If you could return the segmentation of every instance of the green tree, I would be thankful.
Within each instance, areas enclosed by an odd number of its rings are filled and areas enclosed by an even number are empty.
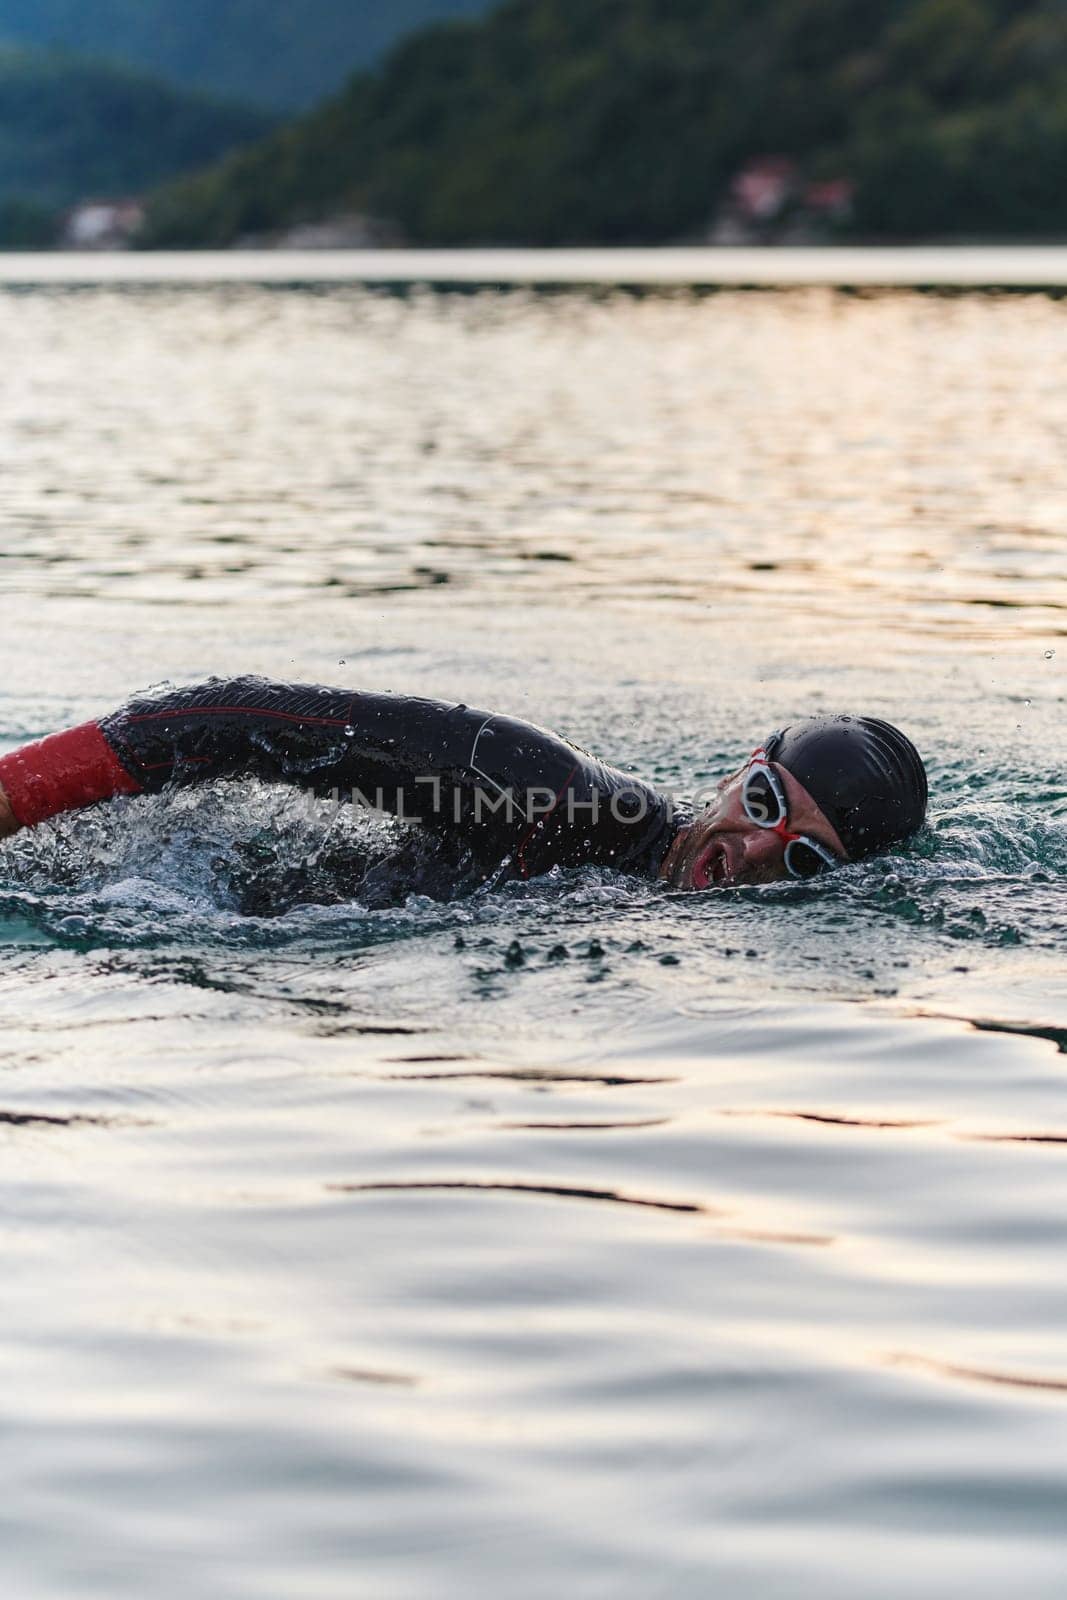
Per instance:
[[[847,177],[856,185],[854,227],[859,233],[894,237],[1063,232],[1067,227],[1067,191],[1063,191],[1063,127],[1067,104],[1067,7],[1059,0],[668,0],[511,0],[481,21],[435,27],[401,44],[377,71],[354,78],[344,93],[272,139],[160,194],[152,205],[145,243],[213,244],[344,209],[364,209],[397,223],[413,243],[657,242],[695,234],[707,226],[740,165],[763,154],[787,153],[804,177]]]

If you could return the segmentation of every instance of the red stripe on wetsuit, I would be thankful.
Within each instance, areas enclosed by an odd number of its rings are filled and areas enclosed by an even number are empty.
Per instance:
[[[50,736],[0,757],[0,784],[7,796],[13,813],[20,826],[32,826],[52,816],[121,794],[139,793],[142,787],[122,765],[96,722],[90,722]]]

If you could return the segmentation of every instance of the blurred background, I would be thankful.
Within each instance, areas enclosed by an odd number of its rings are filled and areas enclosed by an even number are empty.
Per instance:
[[[443,244],[447,245],[1047,238],[1067,228],[1067,11],[1058,0],[519,0],[495,6],[488,0],[222,0],[0,0],[0,247]]]

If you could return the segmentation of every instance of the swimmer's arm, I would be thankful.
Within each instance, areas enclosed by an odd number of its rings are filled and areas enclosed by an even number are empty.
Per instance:
[[[354,796],[404,818],[452,826],[468,821],[471,797],[478,787],[497,797],[506,787],[522,798],[531,787],[553,796],[573,773],[581,753],[542,729],[452,703],[404,696],[286,684],[257,677],[209,682],[134,700],[107,716],[0,756],[0,837],[53,816],[122,794],[155,793],[172,783],[191,784],[222,777],[248,776],[302,786],[318,795]]]
[[[405,779],[428,769],[428,756],[414,736],[418,722],[439,723],[450,707],[441,703],[244,678],[219,679],[162,694],[133,698],[112,714],[27,744],[0,757],[0,839],[56,816],[122,795],[157,793],[172,784],[205,783],[219,777],[250,777],[302,786],[320,795],[342,787],[385,793],[382,809],[396,810]]]
[[[137,789],[154,793],[172,783],[197,783],[220,777],[249,777],[297,786],[314,795],[378,809],[407,821],[422,821],[447,830],[465,826],[476,806],[478,789],[497,797],[506,788],[521,797],[530,786],[558,788],[563,773],[571,771],[580,753],[543,729],[452,702],[390,693],[284,683],[254,676],[217,680],[133,701],[99,723],[104,738]]]
[[[87,723],[33,742],[0,757],[0,838],[4,838],[53,816],[122,794],[137,793],[142,786],[125,770],[97,723]]]

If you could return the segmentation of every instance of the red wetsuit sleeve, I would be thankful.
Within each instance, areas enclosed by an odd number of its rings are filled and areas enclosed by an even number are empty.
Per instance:
[[[96,722],[91,722],[47,737],[0,757],[0,784],[7,796],[13,813],[20,826],[32,826],[57,814],[83,807],[119,794],[140,793],[141,785],[126,771]]]

